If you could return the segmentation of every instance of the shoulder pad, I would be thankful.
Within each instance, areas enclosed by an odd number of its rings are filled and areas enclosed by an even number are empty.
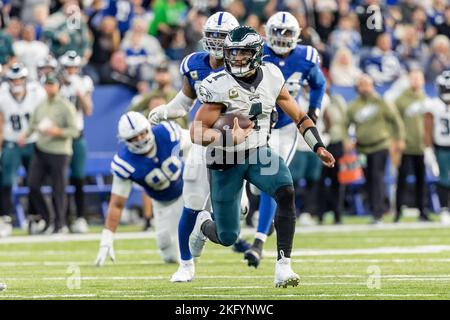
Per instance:
[[[223,94],[227,92],[230,82],[228,81],[230,76],[226,71],[221,71],[210,75],[202,81],[199,87],[198,92],[198,99],[203,103],[211,102],[221,103],[223,99],[222,98]]]
[[[298,47],[294,50],[300,49],[300,52],[304,59],[309,62],[313,64],[320,64],[320,57],[318,51],[314,47],[307,45],[309,46],[304,46]]]
[[[183,59],[180,65],[180,71],[181,75],[188,75],[190,72],[195,71],[200,68],[204,67],[204,57],[209,54],[206,52],[194,52],[187,56]]]
[[[117,154],[116,154],[113,159],[111,163],[111,169],[113,173],[120,177],[124,179],[128,179],[135,171],[135,169],[132,165],[127,162]]]
[[[181,132],[179,127],[175,122],[171,121],[162,121],[161,123],[157,125],[152,128],[154,134],[159,136],[163,135],[168,138],[171,142],[178,142],[181,138]]]

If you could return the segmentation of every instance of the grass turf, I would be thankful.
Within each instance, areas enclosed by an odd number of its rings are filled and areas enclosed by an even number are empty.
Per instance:
[[[450,228],[429,228],[425,225],[420,229],[385,230],[375,227],[369,231],[327,232],[298,233],[295,238],[293,268],[301,277],[300,287],[275,288],[273,284],[275,237],[270,237],[266,245],[266,255],[258,269],[247,267],[242,255],[234,253],[231,249],[208,243],[203,255],[196,263],[196,279],[190,283],[170,283],[169,278],[178,266],[161,263],[154,238],[115,240],[115,246],[117,262],[113,265],[109,260],[103,268],[93,267],[98,248],[99,241],[81,241],[34,243],[18,243],[8,244],[0,242],[0,282],[7,283],[8,289],[0,293],[0,299],[262,299],[266,300],[277,299],[450,299]],[[134,227],[122,228],[127,231],[139,229]]]

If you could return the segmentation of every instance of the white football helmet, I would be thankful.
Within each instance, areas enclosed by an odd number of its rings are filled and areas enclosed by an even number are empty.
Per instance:
[[[265,29],[266,37],[268,46],[277,54],[281,54],[280,55],[288,53],[296,47],[301,31],[301,29],[297,20],[290,12],[281,11],[271,16],[267,22]]]
[[[54,70],[58,67],[58,63],[56,59],[51,55],[50,54],[45,57],[46,58],[40,59],[37,63],[37,68],[40,69],[47,67],[52,69]]]
[[[231,13],[221,11],[217,12],[208,18],[203,28],[203,37],[202,41],[204,49],[212,56],[217,59],[223,59],[223,46],[224,40],[228,32],[240,25],[237,20]]]
[[[149,152],[153,147],[155,142],[155,138],[151,130],[150,124],[146,118],[140,113],[131,111],[121,116],[118,125],[118,134],[119,140],[123,141],[127,146],[130,152],[138,154],[145,154]],[[138,140],[133,139],[143,133],[147,133],[146,134],[145,138]]]
[[[70,51],[65,52],[59,59],[60,64],[64,67],[81,67],[82,63],[81,57],[73,50],[68,50]]]
[[[8,81],[10,89],[13,94],[20,94],[24,92],[25,91],[28,74],[28,69],[21,63],[14,63],[6,73],[6,77]]]

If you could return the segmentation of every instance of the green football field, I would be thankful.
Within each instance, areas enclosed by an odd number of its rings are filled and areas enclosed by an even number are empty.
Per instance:
[[[208,243],[203,256],[196,263],[196,279],[190,283],[170,283],[169,278],[178,266],[163,264],[157,250],[153,232],[130,232],[137,228],[122,226],[115,240],[116,264],[108,262],[103,268],[93,267],[98,247],[101,227],[94,228],[93,233],[88,235],[40,236],[29,237],[18,234],[6,239],[0,239],[0,283],[7,283],[7,289],[0,292],[0,299],[214,299],[450,299],[450,227],[435,223],[421,223],[407,222],[396,225],[387,223],[382,226],[368,226],[365,219],[348,219],[343,226],[297,226],[293,256],[293,268],[301,277],[300,286],[293,288],[274,288],[273,281],[275,254],[275,238],[271,237],[266,245],[265,256],[258,270],[246,265],[242,255],[234,253],[231,249]],[[243,229],[243,233],[250,239],[254,230]]]

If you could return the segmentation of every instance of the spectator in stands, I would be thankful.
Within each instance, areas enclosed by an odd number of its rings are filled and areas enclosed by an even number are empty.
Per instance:
[[[401,34],[400,38],[400,42],[397,46],[395,50],[398,53],[401,63],[407,68],[411,66],[420,66],[423,68],[425,65],[425,60],[428,53],[427,47],[424,43],[420,41],[416,32],[416,31],[412,25],[404,25],[399,31]]]
[[[94,88],[92,81],[88,76],[83,76],[80,74],[81,68],[81,57],[78,56],[75,51],[67,51],[59,60],[62,70],[60,78],[61,82],[60,94],[75,105],[77,114],[76,124],[80,135],[72,141],[72,156],[70,164],[70,184],[75,187],[75,191],[74,195],[76,211],[76,219],[71,226],[71,231],[77,233],[88,233],[88,225],[86,219],[83,187],[85,178],[85,169],[87,154],[87,144],[83,133],[84,127],[84,118],[92,115],[93,109],[92,93]],[[67,210],[67,218],[70,214],[70,201]]]
[[[134,18],[133,1],[125,0],[109,0],[103,14],[110,16],[115,17],[118,23],[118,28],[122,37],[123,37],[126,32],[131,28],[132,22]]]
[[[450,69],[450,39],[443,35],[438,35],[432,41],[430,50],[431,54],[428,59],[425,70],[426,74],[426,79],[433,82],[442,71]]]
[[[50,5],[50,0],[22,0],[21,3],[20,12],[18,12],[18,17],[20,17],[20,20],[27,24],[36,22],[35,17],[34,10],[36,6],[46,6],[48,9],[49,3]]]
[[[344,147],[343,143],[346,136],[346,118],[347,104],[341,95],[330,95],[330,100],[328,105],[323,112],[323,120],[325,127],[325,133],[327,133],[330,139],[327,149],[335,158],[337,164],[339,163],[339,159],[344,155]],[[323,223],[324,214],[330,209],[334,214],[334,224],[341,224],[341,213],[343,202],[344,191],[339,182],[338,177],[339,165],[332,168],[323,167],[317,195],[318,211],[318,220],[319,224]],[[331,183],[327,186],[328,178]]]
[[[377,41],[378,36],[385,31],[384,18],[384,14],[383,9],[380,5],[380,0],[364,0],[361,5],[357,6],[355,10],[359,18],[360,32],[362,36],[362,45],[369,48],[374,47]]]
[[[441,222],[445,224],[450,224],[450,156],[450,71],[446,70],[436,79],[436,83],[438,96],[429,101],[427,110],[425,114],[425,160],[430,167],[435,177],[438,176],[439,178],[436,185],[440,206],[440,214]]]
[[[140,18],[135,18],[132,29],[126,33],[121,45],[122,51],[125,53],[128,67],[130,73],[136,73],[139,68],[142,77],[149,82],[153,78],[154,68],[166,59],[164,51],[156,38],[146,33],[146,23],[144,19]]]
[[[88,64],[85,68],[84,72],[89,75],[95,84],[99,83],[100,79],[100,71],[102,67],[108,63],[113,53],[120,49],[120,34],[117,28],[117,23],[114,17],[106,16],[102,20],[98,28],[93,27],[92,31],[93,35],[93,53]]]
[[[428,9],[426,13],[427,17],[430,21],[433,26],[436,26],[440,24],[444,19],[444,11],[448,2],[447,0],[431,0],[431,5]]]
[[[144,93],[148,88],[147,82],[142,79],[139,68],[135,73],[131,73],[128,67],[125,54],[121,51],[116,51],[118,52],[113,53],[109,62],[109,63],[103,66],[100,71],[100,84],[120,84],[125,86],[134,91],[136,91],[140,94]]]
[[[178,91],[173,87],[172,82],[172,78],[167,64],[163,64],[156,69],[155,78],[153,89],[149,92],[143,95],[137,100],[133,99],[132,104],[129,111],[134,111],[139,112],[143,114],[147,117],[149,113],[152,109],[152,105],[155,101],[154,97],[163,97],[165,101],[171,101],[176,95]],[[187,129],[188,127],[188,120],[187,115],[184,117],[176,119],[176,122],[179,123],[182,128]],[[166,104],[160,100],[162,99],[156,99],[156,101],[162,102],[159,104]]]
[[[55,74],[48,74],[45,80],[44,88],[47,93],[47,99],[37,107],[31,118],[29,127],[26,133],[19,138],[19,145],[24,145],[26,139],[36,132],[38,136],[34,156],[30,168],[29,181],[30,193],[29,197],[36,212],[42,216],[46,223],[42,232],[67,233],[68,229],[66,222],[65,201],[65,196],[66,178],[70,157],[72,153],[72,140],[80,135],[76,125],[76,111],[75,106],[59,95],[60,85]],[[49,213],[41,191],[41,187],[46,177],[50,178],[51,182],[55,216],[55,225],[53,230],[50,228]]]
[[[416,180],[415,187],[415,198],[420,214],[420,221],[431,221],[425,211],[425,187],[424,140],[424,115],[426,111],[425,101],[427,97],[424,91],[424,76],[422,71],[416,70],[409,71],[410,88],[407,89],[396,99],[395,104],[405,125],[405,138],[406,146],[401,158],[401,162],[398,175],[396,197],[396,213],[394,222],[398,222],[402,214],[402,208],[406,191],[406,179],[412,168]]]
[[[325,46],[323,42],[321,41],[320,37],[313,27],[309,25],[308,21],[304,15],[296,15],[297,19],[298,19],[301,30],[301,36],[300,34],[301,42],[304,45],[310,45],[316,48],[319,52],[319,53],[323,53],[325,50]]]
[[[440,34],[447,36],[447,38],[450,38],[450,5],[447,5],[444,12],[444,18],[442,22],[436,26],[437,33]]]
[[[47,75],[47,74],[55,72],[58,66],[58,62],[57,61],[53,56],[49,54],[49,55],[42,59],[37,62],[37,76],[40,83],[43,84]]]
[[[401,16],[401,22],[404,23],[408,24],[412,22],[412,18],[414,10],[416,9],[418,5],[416,0],[400,0],[398,4],[399,4]]]
[[[15,54],[13,48],[13,39],[2,29],[0,29],[0,66],[2,66],[3,71],[6,70],[9,65],[15,61]]]
[[[222,3],[223,9],[223,11],[226,11],[233,15],[241,24],[245,21],[246,13],[245,5],[243,0],[232,0],[230,1],[224,1],[224,3]]]
[[[366,162],[365,173],[367,192],[370,208],[373,215],[373,219],[372,223],[377,224],[381,223],[383,214],[388,209],[384,207],[385,199],[385,190],[384,177],[386,162],[389,154],[388,150],[392,141],[394,150],[401,151],[404,149],[404,125],[395,107],[389,104],[381,97],[376,93],[372,79],[368,74],[364,74],[358,79],[357,86],[358,97],[350,103],[347,112],[347,118],[346,127],[353,123],[355,127],[356,143],[357,151],[366,157]],[[352,144],[346,143],[346,150],[351,150]],[[345,141],[350,141],[347,137]]]
[[[47,45],[43,42],[36,40],[35,35],[35,29],[33,25],[29,24],[29,25],[24,26],[22,33],[22,40],[13,43],[14,52],[15,52],[18,60],[24,64],[29,71],[29,80],[37,80],[37,62],[45,58],[49,53],[49,49]]]
[[[6,31],[7,34],[10,35],[13,41],[17,41],[20,40],[23,26],[23,22],[16,18],[12,18],[8,23],[5,31]]]
[[[83,63],[87,63],[92,53],[90,40],[88,32],[88,28],[86,23],[82,17],[78,2],[74,0],[66,0],[61,10],[51,15],[45,24],[43,34],[45,39],[49,42],[50,49],[53,55],[57,58],[70,50],[76,51],[78,55],[82,57]]]
[[[133,19],[139,18],[145,21],[147,28],[149,24],[153,18],[153,14],[149,12],[148,7],[147,9],[146,5],[143,0],[131,0],[133,7],[134,18]]]
[[[412,23],[414,26],[419,39],[428,43],[428,42],[432,40],[436,33],[435,28],[432,27],[429,22],[425,9],[421,6],[417,6],[413,13],[412,19]]]
[[[304,139],[298,139],[296,151],[291,163],[289,167],[293,178],[295,188],[297,203],[301,205],[298,212],[300,224],[305,225],[309,225],[313,223],[312,216],[318,212],[317,195],[322,168],[322,164],[320,160],[308,146]],[[307,86],[303,86],[301,93],[297,100],[300,106],[305,106],[309,105],[309,92],[310,88]],[[317,129],[325,144],[327,143],[327,137],[323,135],[324,125],[322,116],[319,116],[316,125]],[[329,99],[328,95],[325,94],[322,101],[322,107],[328,103]]]
[[[396,53],[392,49],[392,44],[391,37],[388,33],[384,33],[377,38],[376,47],[374,47],[368,57],[362,59],[361,64],[364,71],[371,76],[375,83],[375,84],[380,85],[390,84],[400,76],[402,72],[402,67],[399,59]]]
[[[321,38],[322,42],[327,43],[330,35],[335,28],[338,23],[339,16],[337,10],[337,4],[333,1],[321,1],[316,3],[316,24],[315,29]]]
[[[340,17],[338,26],[330,35],[329,43],[330,47],[331,55],[336,52],[339,48],[344,47],[348,48],[352,53],[354,55],[358,54],[360,50],[361,46],[361,36],[357,30],[356,32],[353,18],[349,15]]]
[[[354,57],[351,52],[348,48],[343,47],[337,50],[332,61],[329,73],[331,82],[334,85],[338,86],[351,87],[355,85],[357,79],[358,79],[362,72],[356,65],[354,61]]]
[[[169,47],[175,34],[176,34],[177,28],[184,20],[184,16],[186,13],[188,8],[184,2],[180,0],[156,0],[153,5],[154,17],[149,27],[148,32],[150,35],[158,37],[161,43],[161,45],[165,50]]]
[[[48,6],[44,5],[37,5],[33,8],[34,20],[33,24],[35,28],[36,40],[40,40],[42,39],[43,27],[48,18],[49,14],[49,10]]]
[[[186,46],[184,52],[185,57],[190,53],[203,50],[203,48],[201,44],[201,40],[203,36],[203,27],[208,17],[207,17],[205,12],[199,11],[193,9],[189,11],[188,16],[188,21],[186,26],[184,35],[185,37]]]
[[[85,10],[85,13],[87,17],[87,22],[88,26],[92,32],[99,29],[101,23],[107,15],[107,13],[105,9],[105,0],[93,0],[92,4]],[[112,18],[115,22],[117,26],[117,19],[113,16],[109,16],[111,20]],[[120,31],[119,33],[119,38],[120,36]]]
[[[28,71],[24,65],[20,63],[14,63],[6,74],[7,82],[4,89],[0,91],[0,167],[2,168],[1,181],[1,198],[0,215],[12,216],[14,213],[12,189],[16,182],[18,169],[22,164],[28,172],[33,153],[36,136],[31,136],[22,147],[18,145],[19,136],[28,130],[28,120],[38,105],[45,99],[46,95],[45,91],[38,83],[32,82],[27,83]]]

